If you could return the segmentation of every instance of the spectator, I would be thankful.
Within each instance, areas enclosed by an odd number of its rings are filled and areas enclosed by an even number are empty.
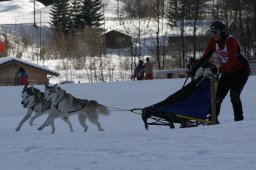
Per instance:
[[[144,66],[145,66],[145,71],[146,77],[145,75],[146,80],[152,80],[153,78],[153,65],[150,61],[148,57],[146,58],[146,62]]]
[[[135,71],[135,76],[137,79],[138,80],[143,80],[144,78],[144,68],[143,61],[141,60],[139,60],[139,64],[136,66]]]
[[[28,79],[28,75],[26,71],[22,68],[21,67],[17,73],[16,72],[15,79],[15,85],[28,85],[29,84]]]

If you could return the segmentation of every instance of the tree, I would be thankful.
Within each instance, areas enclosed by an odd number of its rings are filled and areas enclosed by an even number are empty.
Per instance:
[[[52,7],[50,11],[50,16],[51,20],[50,24],[53,30],[57,31],[58,32],[68,33],[72,25],[72,22],[70,12],[69,0],[55,0]]]
[[[201,17],[202,11],[200,11],[200,7],[202,6],[205,1],[206,0],[169,0],[168,2],[167,17],[168,21],[168,25],[172,28],[175,26],[179,27],[180,31],[181,54],[180,56],[179,63],[180,67],[184,67],[185,65],[185,57],[186,53],[185,48],[190,45],[193,46],[193,51],[192,48],[190,52],[194,51],[193,52],[193,57],[196,57],[197,43],[197,37],[196,33],[197,29],[197,22]],[[189,24],[188,20],[193,20],[193,42],[189,44],[185,41],[184,32],[185,34],[185,24]]]
[[[157,3],[159,3],[155,1],[157,0],[125,0],[127,1],[123,1],[124,5],[124,10],[126,11],[130,18],[138,18],[140,15],[140,19],[141,18],[153,17],[155,14],[153,10],[152,12],[152,6],[155,7],[156,7]]]
[[[92,27],[96,27],[97,28],[101,26],[103,24],[100,22],[104,20],[104,16],[103,11],[101,11],[102,6],[101,1],[102,0],[93,0],[92,2],[92,6],[93,8],[91,10],[92,23]]]
[[[101,0],[82,0],[82,3],[81,12],[78,17],[78,18],[81,22],[82,29],[83,28],[87,27],[86,26],[90,27],[99,28],[102,24],[103,19],[104,21],[103,11],[101,11],[102,6],[101,4]]]
[[[185,49],[184,30],[185,19],[186,19],[188,9],[188,0],[169,0],[168,3],[169,7],[167,10],[168,25],[171,27],[173,27],[179,22],[178,26],[180,27],[181,39],[181,53],[179,61],[179,65],[180,67],[184,67],[185,65]]]
[[[52,4],[54,0],[36,0],[38,1],[45,5],[46,6],[47,6]]]
[[[178,10],[180,14],[180,10],[178,8],[178,0],[168,0],[168,5],[167,12],[166,16],[168,20],[168,24],[170,27],[174,27],[175,26],[180,15],[179,13],[178,15]]]
[[[73,28],[80,30],[83,28],[84,28],[85,24],[84,26],[84,21],[83,21],[81,13],[82,9],[82,5],[81,0],[73,0],[72,3],[71,11],[71,15],[73,23]]]
[[[255,52],[253,53],[255,54],[249,55],[252,59],[255,59],[256,48],[255,43],[256,45],[256,1],[254,0],[244,0],[243,3],[244,3],[244,7],[245,11],[249,11],[247,12],[246,21],[247,29],[246,30],[248,39],[249,49],[252,49],[250,50]]]
[[[164,55],[163,53],[162,64],[162,68],[161,65],[160,48],[160,39],[161,37],[159,36],[160,32],[160,26],[161,28],[160,22],[161,18],[163,20],[165,9],[165,0],[157,0],[150,4],[152,13],[154,14],[154,19],[157,23],[156,40],[156,58],[159,70],[163,69],[165,64],[164,59]],[[163,21],[162,23],[163,25]]]
[[[191,16],[194,20],[193,29],[193,55],[194,59],[196,57],[197,43],[197,37],[196,33],[197,29],[197,21],[200,17],[201,14],[200,7],[204,2],[206,0],[191,0],[192,3],[191,8]]]

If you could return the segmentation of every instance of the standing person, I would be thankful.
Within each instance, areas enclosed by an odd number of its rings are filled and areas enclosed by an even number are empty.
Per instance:
[[[150,61],[148,57],[146,58],[146,62],[144,66],[145,66],[145,71],[146,77],[145,75],[146,79],[147,80],[152,80],[153,78],[153,65]]]
[[[136,66],[135,71],[135,76],[137,79],[138,80],[143,80],[144,78],[144,65],[142,60],[139,60],[139,64]]]
[[[215,21],[210,25],[211,33],[211,37],[209,40],[201,60],[202,64],[210,59],[214,51],[220,59],[221,63],[220,68],[221,76],[218,82],[217,90],[216,95],[216,116],[218,116],[220,112],[221,104],[229,91],[230,91],[230,97],[234,112],[234,121],[241,121],[244,119],[241,99],[240,100],[240,95],[248,79],[250,70],[248,61],[245,57],[241,52],[241,48],[237,39],[233,36],[227,33],[227,29],[224,23],[219,21]],[[218,118],[217,121],[218,124]]]
[[[28,85],[29,84],[28,79],[28,75],[26,71],[22,68],[21,67],[17,73],[16,72],[15,79],[15,85]]]

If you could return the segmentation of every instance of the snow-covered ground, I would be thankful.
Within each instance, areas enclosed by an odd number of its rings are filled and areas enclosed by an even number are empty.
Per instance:
[[[46,115],[35,120],[33,128],[29,126],[26,122],[19,133],[15,131],[16,126],[25,114],[25,110],[20,103],[22,86],[10,87],[0,87],[1,96],[0,101],[0,132],[1,136],[0,143],[0,169],[7,170],[43,170],[47,169],[52,170],[102,170],[100,169],[109,170],[150,170],[148,169],[168,170],[172,169],[179,170],[230,170],[240,170],[244,169],[249,170],[254,170],[256,166],[256,125],[255,102],[256,94],[255,90],[256,76],[251,76],[242,94],[243,103],[245,115],[245,120],[240,122],[234,122],[232,108],[228,95],[224,102],[219,119],[221,124],[212,126],[201,126],[192,128],[178,129],[171,129],[167,127],[155,126],[150,126],[148,131],[145,130],[140,115],[125,111],[111,111],[111,115],[107,117],[101,116],[100,121],[105,131],[99,132],[95,126],[88,122],[89,129],[85,134],[80,126],[76,116],[70,117],[74,128],[74,133],[70,132],[66,124],[58,118],[55,122],[56,128],[56,133],[52,135],[49,127],[40,132],[36,130],[46,118]],[[123,109],[142,108],[160,101],[180,89],[185,79],[168,79],[164,80],[140,81],[127,81],[111,83],[71,84],[62,85],[63,88],[77,97],[89,99],[94,99],[105,105]],[[43,91],[44,86],[35,86]]]

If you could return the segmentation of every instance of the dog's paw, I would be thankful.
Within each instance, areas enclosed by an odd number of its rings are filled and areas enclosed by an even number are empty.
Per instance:
[[[14,130],[19,131],[21,129],[18,127]]]
[[[84,130],[84,132],[87,132],[88,131],[88,127],[85,127]]]
[[[43,129],[43,127],[38,127],[37,131],[38,129],[39,131]]]

